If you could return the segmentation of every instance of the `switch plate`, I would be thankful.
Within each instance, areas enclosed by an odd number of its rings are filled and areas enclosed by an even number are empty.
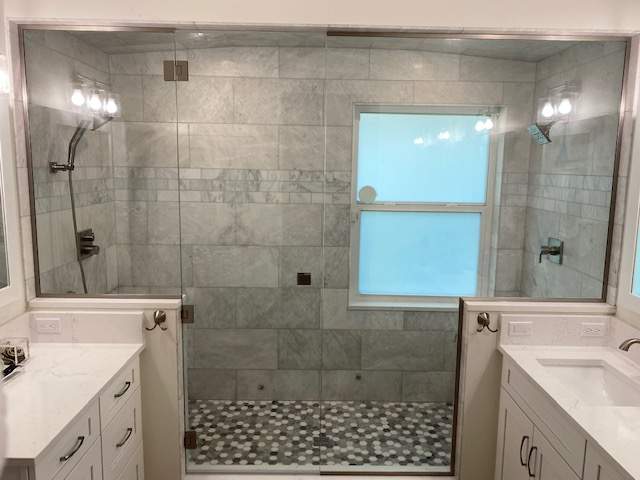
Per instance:
[[[532,322],[528,321],[509,321],[509,336],[532,336]]]
[[[36,325],[36,329],[37,333],[48,334],[62,334],[62,322],[60,317],[41,317],[35,319]]]
[[[605,323],[601,322],[582,322],[581,327],[581,337],[604,337],[606,332],[606,327]]]

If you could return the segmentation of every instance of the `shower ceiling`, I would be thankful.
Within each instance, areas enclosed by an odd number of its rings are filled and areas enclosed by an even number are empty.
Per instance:
[[[428,51],[487,57],[490,58],[536,62],[556,54],[579,43],[574,41],[522,40],[506,39],[502,40],[439,38],[405,38],[349,36],[327,36],[326,31],[297,31],[281,32],[259,31],[207,30],[194,31],[176,30],[175,46],[178,50],[185,49],[243,46],[272,46],[321,47],[325,45],[335,48],[372,48]],[[175,44],[167,42],[168,37],[166,33],[140,32],[86,32],[72,33],[78,38],[109,54],[173,50]]]

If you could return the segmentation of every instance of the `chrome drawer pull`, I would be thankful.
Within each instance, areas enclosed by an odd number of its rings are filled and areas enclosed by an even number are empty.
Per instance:
[[[60,457],[59,460],[61,462],[65,462],[75,455],[82,446],[84,442],[85,438],[84,436],[78,436],[77,439],[76,443],[72,449],[69,453],[65,455]]]
[[[527,463],[527,468],[528,474],[530,478],[535,478],[536,476],[537,464],[538,462],[537,458],[538,448],[534,446],[529,452]],[[531,469],[531,464],[532,456],[535,451],[535,463],[533,467],[533,473]]]
[[[127,381],[124,386],[122,390],[114,395],[114,398],[119,398],[121,397],[127,392],[131,385],[131,382]]]
[[[116,445],[117,448],[120,448],[125,445],[131,436],[133,431],[133,428],[127,428],[127,432],[121,441],[118,443]]]
[[[522,439],[520,447],[520,462],[522,467],[527,466],[527,464],[523,457],[523,448],[526,441],[527,445],[527,451],[529,447],[529,436],[523,436]]]

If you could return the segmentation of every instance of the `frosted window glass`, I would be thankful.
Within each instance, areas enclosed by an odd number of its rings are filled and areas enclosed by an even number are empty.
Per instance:
[[[635,260],[633,277],[632,284],[632,294],[636,296],[640,297],[640,233],[639,231],[636,245]]]
[[[361,113],[359,123],[357,185],[358,193],[364,186],[371,186],[376,190],[376,202],[485,203],[489,152],[489,135],[486,130],[476,131],[475,126],[478,121],[485,121],[488,117],[476,115],[400,114],[375,113]]]
[[[481,213],[361,211],[360,227],[359,293],[377,295],[471,296],[476,295],[479,257]]]

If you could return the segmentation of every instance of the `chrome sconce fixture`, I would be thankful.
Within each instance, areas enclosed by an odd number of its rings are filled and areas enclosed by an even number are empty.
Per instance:
[[[527,128],[529,132],[537,143],[542,144],[547,144],[552,142],[550,134],[551,129],[556,123],[560,122],[567,121],[571,114],[575,112],[576,106],[576,100],[578,96],[578,90],[576,85],[572,83],[567,83],[550,89],[548,95],[539,99],[536,122]]]
[[[479,133],[487,132],[488,133],[493,129],[495,125],[494,118],[499,114],[499,110],[495,109],[489,109],[484,113],[485,119],[479,119],[474,126],[474,130]]]
[[[120,97],[109,89],[109,85],[77,74],[70,97],[70,101],[74,111],[85,117],[89,117],[94,122],[93,130],[116,117],[120,117],[121,109]],[[96,119],[103,121],[96,125]]]

